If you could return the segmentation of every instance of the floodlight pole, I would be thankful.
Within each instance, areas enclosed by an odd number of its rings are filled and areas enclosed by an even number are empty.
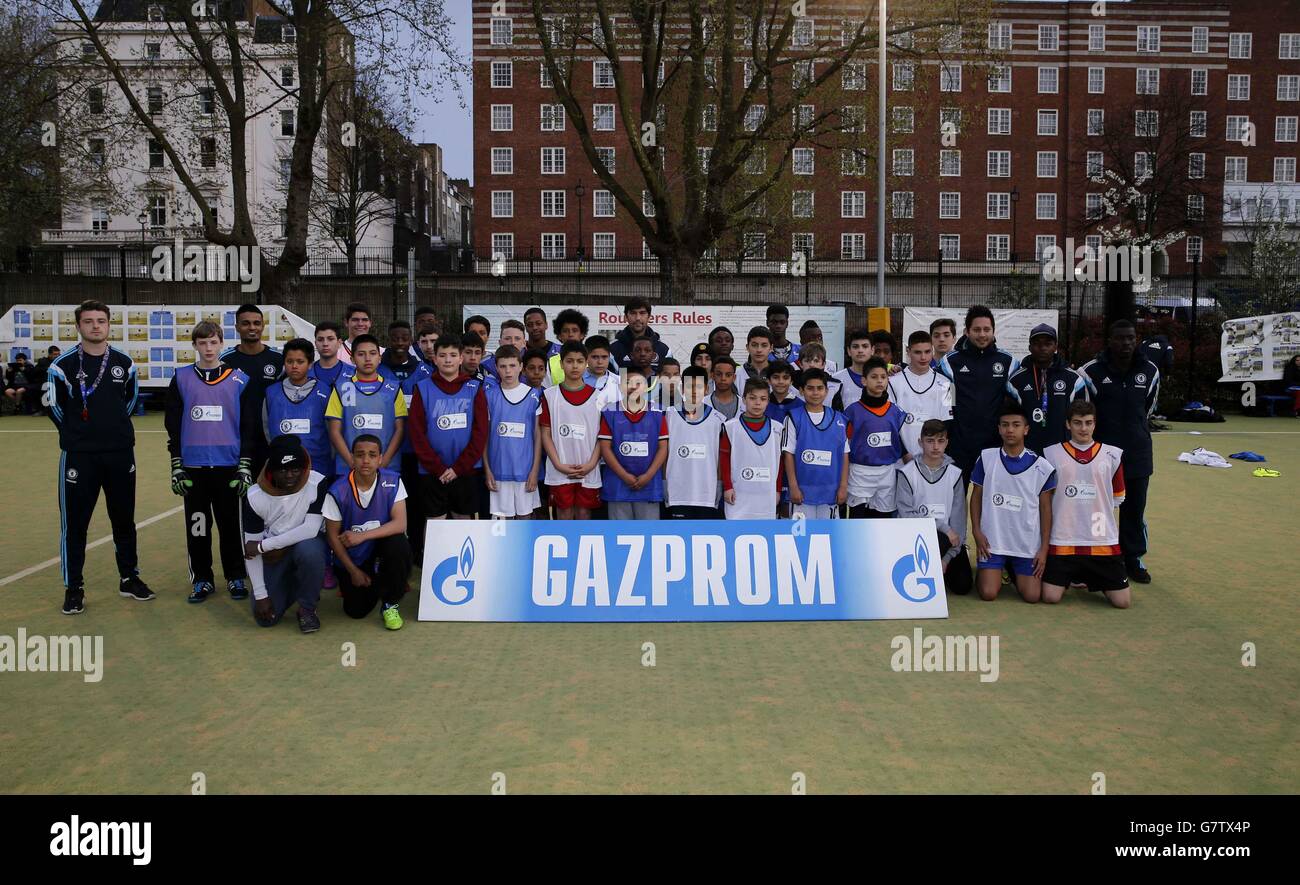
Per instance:
[[[886,139],[886,63],[887,56],[886,39],[887,0],[879,0],[878,27],[878,82],[879,90],[878,113],[878,158],[877,162],[878,182],[877,239],[877,307],[886,306],[885,291],[885,211],[886,189],[884,166]]]

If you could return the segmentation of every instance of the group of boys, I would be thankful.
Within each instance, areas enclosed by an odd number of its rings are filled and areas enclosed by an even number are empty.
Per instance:
[[[320,591],[337,590],[350,617],[364,618],[379,605],[385,627],[398,630],[412,563],[420,560],[427,520],[486,518],[732,519],[921,517],[935,519],[948,588],[995,599],[1005,568],[1025,600],[1055,602],[1075,580],[1127,606],[1126,556],[1112,510],[1125,496],[1121,449],[1094,441],[1096,384],[1060,362],[1050,326],[1033,330],[1030,359],[1022,366],[994,345],[991,311],[973,308],[961,340],[950,318],[908,336],[905,365],[893,365],[893,342],[887,332],[852,331],[846,338],[846,367],[830,364],[816,322],[804,323],[798,344],[787,340],[788,308],[770,306],[765,325],[748,330],[744,365],[735,364],[731,330],[716,327],[683,366],[649,324],[650,304],[635,298],[625,306],[626,327],[612,339],[590,335],[585,314],[562,309],[549,325],[541,307],[500,325],[498,347],[484,357],[492,325],[482,316],[466,319],[463,334],[444,332],[430,308],[388,326],[385,348],[372,333],[368,308],[349,304],[343,326],[327,320],[278,351],[262,343],[262,312],[250,303],[235,311],[240,343],[224,352],[222,328],[208,320],[193,327],[194,364],[177,370],[167,392],[165,418],[174,492],[184,497],[192,604],[216,594],[210,538],[215,528],[229,596],[250,601],[257,624],[272,626],[295,604],[302,632],[315,632]],[[66,438],[79,391],[65,376],[74,355],[85,416],[85,357],[94,351],[127,357],[93,342],[80,320],[106,325],[107,307],[89,301],[77,311],[84,344],[52,366],[55,423]],[[133,538],[118,545],[124,597],[154,598],[135,571]],[[72,563],[64,613],[83,610],[80,563]],[[973,582],[965,552],[967,484],[979,579]],[[986,446],[990,417],[1001,446]],[[77,512],[80,544],[90,514]]]

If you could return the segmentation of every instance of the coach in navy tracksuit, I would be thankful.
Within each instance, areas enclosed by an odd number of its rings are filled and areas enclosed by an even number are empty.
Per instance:
[[[59,500],[62,522],[61,554],[65,596],[62,613],[72,615],[84,611],[83,573],[87,530],[102,487],[111,524],[122,597],[143,601],[152,600],[156,595],[138,578],[135,515],[136,474],[132,417],[138,394],[137,370],[128,355],[108,345],[110,309],[99,301],[85,301],[74,311],[81,342],[79,346],[54,359],[48,368],[46,400],[49,416],[58,429],[60,448]]]
[[[1144,513],[1150,479],[1154,469],[1152,439],[1148,424],[1157,404],[1160,379],[1159,369],[1138,350],[1135,326],[1127,320],[1120,320],[1111,325],[1105,351],[1079,369],[1087,385],[1089,397],[1097,407],[1096,441],[1123,449],[1122,464],[1126,490],[1119,517],[1119,539],[1129,578],[1139,583],[1147,584],[1152,580],[1140,558],[1148,551]]]
[[[965,334],[937,365],[936,370],[952,381],[954,390],[953,417],[947,422],[950,428],[948,453],[960,468],[967,480],[983,449],[1000,446],[1001,442],[997,430],[998,410],[1009,394],[1008,380],[1018,367],[1018,361],[1012,355],[998,348],[994,335],[994,321],[991,309],[977,304],[968,310],[965,323]]]
[[[1034,326],[1029,339],[1030,354],[1010,377],[1008,384],[1011,395],[1020,405],[1029,427],[1025,446],[1040,455],[1051,445],[1068,440],[1067,413],[1073,400],[1086,398],[1086,386],[1082,377],[1067,365],[1057,351],[1056,329],[1045,323]]]

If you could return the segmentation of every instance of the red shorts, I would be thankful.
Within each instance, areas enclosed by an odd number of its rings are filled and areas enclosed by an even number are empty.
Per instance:
[[[600,505],[599,489],[585,487],[579,482],[560,485],[554,485],[548,486],[550,497],[550,504],[557,509],[570,509],[575,507],[590,510],[596,510]]]

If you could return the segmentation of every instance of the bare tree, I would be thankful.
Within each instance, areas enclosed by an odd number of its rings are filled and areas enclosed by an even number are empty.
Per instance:
[[[664,292],[691,298],[698,261],[728,239],[743,255],[744,236],[760,224],[751,211],[771,194],[780,194],[806,148],[850,153],[850,163],[874,158],[880,154],[866,121],[843,111],[845,89],[861,90],[856,106],[875,109],[866,86],[881,29],[864,19],[829,22],[808,17],[807,4],[757,0],[532,0],[533,23],[539,35],[546,71],[601,184],[637,225],[650,251],[659,258]],[[885,35],[894,61],[919,80],[938,69],[921,64],[950,57],[989,62],[983,31],[989,4],[983,0],[895,0]],[[590,96],[573,77],[578,62],[606,61],[614,92],[614,115],[634,161],[617,175],[603,169],[593,137],[596,122],[583,104]],[[638,60],[630,66],[620,62],[628,55]]]
[[[214,0],[158,0],[168,34],[181,49],[185,71],[202,84],[186,100],[212,102],[215,132],[220,132],[232,212],[228,225],[216,215],[208,164],[195,162],[196,156],[211,156],[211,143],[203,143],[190,126],[166,126],[138,91],[137,70],[116,52],[112,13],[102,18],[90,12],[88,0],[38,0],[73,24],[73,43],[90,47],[84,79],[99,76],[112,83],[123,98],[132,124],[156,144],[196,208],[205,240],[220,247],[259,247],[257,207],[252,203],[249,179],[252,165],[248,152],[250,127],[283,110],[292,112],[289,184],[285,193],[283,245],[277,256],[259,248],[263,298],[288,301],[299,271],[306,261],[317,150],[331,100],[352,91],[358,64],[414,93],[431,92],[435,84],[468,70],[451,36],[442,0],[261,0],[257,5],[280,15],[284,24],[279,40],[294,45],[294,75],[289,83],[264,60],[266,46],[250,39],[249,4]]]

